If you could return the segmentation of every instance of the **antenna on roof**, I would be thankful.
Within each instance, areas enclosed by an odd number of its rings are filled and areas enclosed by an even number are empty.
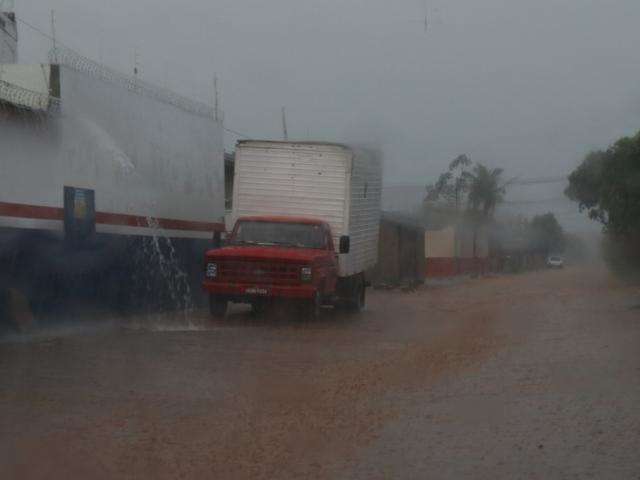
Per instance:
[[[288,135],[286,117],[286,110],[284,106],[282,108],[282,119],[283,133],[283,137],[285,141],[288,141]]]
[[[134,67],[133,71],[134,75],[136,78],[137,79],[139,72],[139,54],[137,48],[134,48]]]
[[[424,2],[424,32],[428,34],[429,26],[429,8],[428,1],[426,0]]]

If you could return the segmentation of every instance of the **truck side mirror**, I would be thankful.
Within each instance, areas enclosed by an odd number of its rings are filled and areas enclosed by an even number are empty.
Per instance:
[[[340,237],[339,248],[339,253],[342,254],[348,254],[350,251],[350,237],[348,236],[342,236]]]
[[[227,236],[226,232],[223,232],[217,231],[215,232],[214,232],[212,241],[214,250],[215,249],[221,248],[227,245]]]
[[[215,249],[220,248],[222,244],[221,232],[216,230],[213,234],[212,241],[212,247]]]

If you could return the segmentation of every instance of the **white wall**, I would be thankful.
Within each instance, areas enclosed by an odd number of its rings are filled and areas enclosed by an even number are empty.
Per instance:
[[[455,257],[455,240],[456,234],[455,227],[451,226],[440,230],[431,230],[425,232],[425,258],[451,258]]]
[[[0,143],[2,150],[0,157],[0,201],[58,207],[63,206],[63,189],[64,185],[94,189],[96,197],[96,211],[202,222],[220,222],[224,214],[224,173],[222,125],[209,118],[188,111],[68,67],[62,66],[60,70],[61,96],[61,112],[48,114],[21,113],[11,121],[0,118]]]

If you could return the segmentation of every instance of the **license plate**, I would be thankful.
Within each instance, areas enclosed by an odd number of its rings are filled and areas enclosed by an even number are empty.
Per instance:
[[[269,290],[266,288],[255,287],[245,288],[245,293],[248,295],[254,295],[265,296],[269,295]]]

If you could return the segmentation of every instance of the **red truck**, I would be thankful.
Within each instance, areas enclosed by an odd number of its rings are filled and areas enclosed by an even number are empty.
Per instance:
[[[318,316],[322,304],[342,304],[351,311],[356,312],[363,308],[365,299],[365,282],[363,274],[347,283],[339,278],[338,254],[349,254],[349,237],[341,237],[339,252],[335,250],[331,228],[325,221],[301,217],[262,216],[239,218],[225,248],[210,250],[206,255],[204,288],[210,293],[210,311],[213,316],[223,316],[226,312],[228,302],[241,303],[250,303],[257,312],[276,300],[298,301],[312,317]]]
[[[293,302],[304,307],[309,316],[317,316],[322,305],[341,306],[354,313],[364,308],[366,279],[364,272],[376,264],[380,214],[381,164],[375,157],[337,144],[297,142],[242,141],[237,145],[234,184],[233,207],[234,227],[224,247],[208,251],[205,256],[205,276],[203,287],[209,293],[211,314],[216,317],[224,316],[229,302],[251,304],[257,312],[277,301]]]

